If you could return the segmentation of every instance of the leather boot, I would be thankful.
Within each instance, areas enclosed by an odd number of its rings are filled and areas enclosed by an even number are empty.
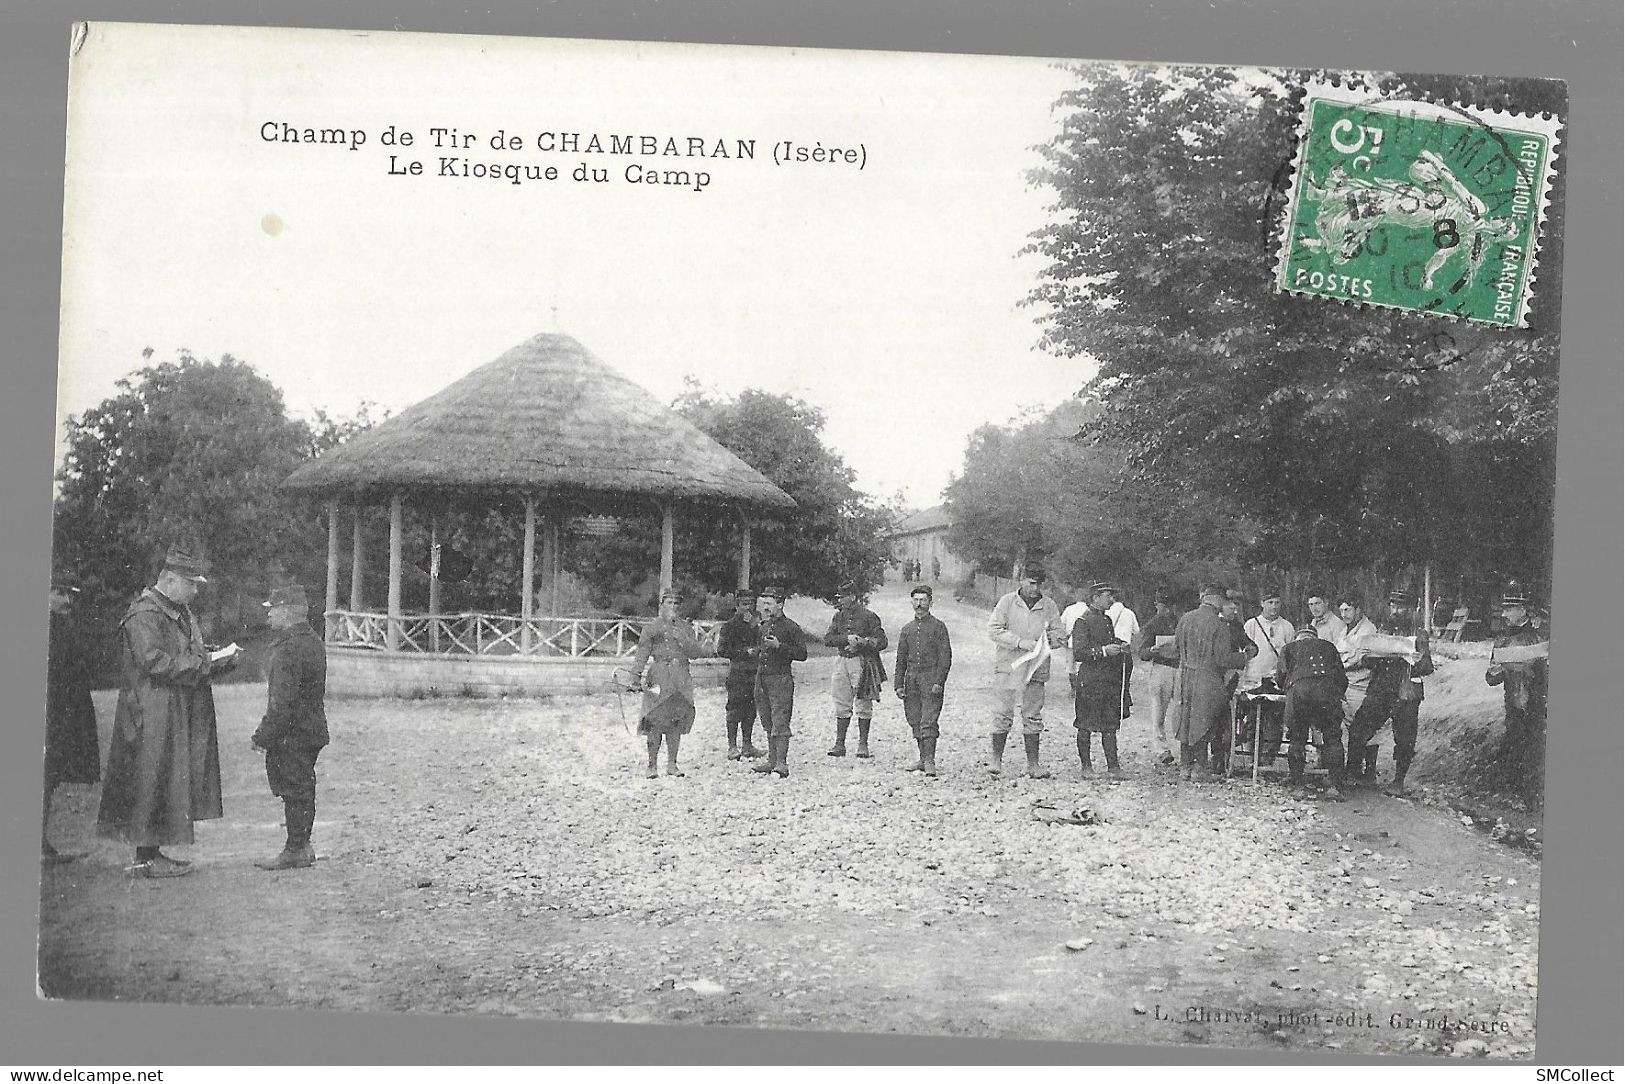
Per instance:
[[[746,759],[757,759],[765,756],[765,752],[754,745],[753,740],[754,718],[747,717],[742,721],[741,728],[742,745],[741,756]]]
[[[1391,796],[1400,796],[1406,794],[1405,780],[1414,755],[1396,750],[1394,758],[1394,776],[1389,786],[1385,788],[1385,793]]]
[[[297,800],[289,798],[283,800],[286,837],[285,845],[278,854],[269,859],[254,862],[256,867],[265,870],[281,870],[299,867],[299,839],[302,822],[302,816]]]
[[[1089,730],[1079,729],[1076,736],[1076,743],[1080,764],[1080,774],[1083,779],[1093,778],[1094,774],[1092,763],[1091,745],[1092,741]]]
[[[1026,773],[1030,778],[1039,779],[1049,778],[1052,774],[1047,770],[1042,768],[1039,762],[1041,734],[1024,734],[1023,739],[1027,761],[1027,768]]]
[[[661,738],[659,732],[650,732],[646,737],[647,761],[646,778],[658,778],[658,759]]]
[[[868,741],[872,719],[860,716],[857,720],[858,728],[858,746],[855,756],[866,759],[873,757],[868,746]]]
[[[987,770],[993,775],[1000,775],[1002,770],[1002,760],[1008,737],[1007,733],[996,733],[992,735],[992,754]]]
[[[673,777],[682,777],[686,774],[678,768],[678,757],[682,735],[674,731],[665,735],[667,758],[666,775]]]
[[[846,739],[850,723],[850,717],[836,717],[836,738],[834,746],[828,750],[826,755],[833,757],[846,757]]]
[[[740,759],[741,751],[738,740],[739,736],[739,724],[737,719],[726,719],[726,728],[728,745],[725,759],[732,761]]]
[[[299,808],[300,816],[300,835],[297,856],[302,867],[313,866],[317,860],[311,842],[316,811],[314,800],[301,801]]]
[[[752,765],[750,770],[755,773],[767,775],[772,772],[777,760],[777,745],[778,739],[770,734],[767,739],[768,748],[765,754]]]
[[[781,778],[789,778],[790,772],[787,762],[787,756],[790,739],[790,735],[783,735],[775,739],[776,745],[774,753],[774,761],[773,772]]]
[[[918,751],[918,755],[914,763],[907,766],[904,770],[910,772],[924,771],[925,749],[926,738],[915,738]]]
[[[1117,734],[1114,730],[1101,733],[1101,742],[1107,766],[1107,772],[1110,779],[1119,780],[1124,778],[1120,765],[1118,754]]]
[[[937,740],[935,736],[920,739],[923,768],[924,775],[931,777],[936,777],[938,773],[935,763],[935,755]]]

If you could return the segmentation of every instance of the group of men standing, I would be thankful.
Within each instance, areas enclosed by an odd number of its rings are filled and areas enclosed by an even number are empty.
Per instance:
[[[729,660],[725,712],[729,760],[760,759],[753,772],[789,777],[787,757],[794,697],[791,663],[807,659],[807,632],[783,613],[786,590],[775,584],[757,594],[743,588],[735,594],[735,613],[717,630],[715,654]],[[837,607],[822,643],[837,652],[829,686],[836,736],[827,756],[847,757],[849,736],[856,721],[856,757],[869,759],[873,714],[888,676],[880,655],[890,644],[881,619],[863,603],[860,587],[851,581],[840,584],[835,591]],[[934,593],[929,585],[914,586],[909,596],[915,617],[899,633],[893,682],[920,754],[909,770],[936,776],[935,754],[939,720],[952,654],[948,628],[930,613]],[[751,743],[757,715],[768,733],[769,749],[765,753]]]
[[[208,577],[209,563],[199,552],[172,545],[154,582],[129,605],[118,626],[119,691],[97,819],[97,834],[135,846],[131,875],[161,880],[191,873],[192,862],[165,853],[161,848],[194,842],[193,822],[223,816],[218,740],[211,681],[239,664],[241,648],[209,649],[191,604]],[[287,841],[279,855],[255,865],[272,870],[308,867],[316,861],[309,843],[315,814],[315,762],[328,737],[324,705],[326,663],[323,643],[309,625],[306,595],[300,585],[275,587],[263,604],[272,633],[266,712],[250,741],[263,754],[271,793],[283,800]],[[51,646],[47,708],[46,799],[42,819],[42,858],[55,862],[80,857],[55,851],[46,837],[52,788],[63,781],[94,781],[100,773],[86,653],[67,629],[76,579],[66,571],[53,577]]]

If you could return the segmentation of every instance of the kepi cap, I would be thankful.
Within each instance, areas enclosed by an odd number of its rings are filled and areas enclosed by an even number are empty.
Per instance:
[[[305,588],[299,584],[292,584],[272,588],[267,599],[262,602],[262,606],[268,609],[278,607],[293,607],[301,609],[308,609],[308,603]]]
[[[767,597],[782,602],[787,598],[787,592],[783,585],[775,584],[768,584],[760,590],[759,597]]]
[[[201,553],[175,543],[167,551],[162,571],[169,572],[199,583],[207,583],[206,574],[210,568],[210,563]]]
[[[1532,600],[1519,581],[1513,580],[1506,585],[1501,604],[1504,607],[1517,606],[1527,608],[1531,606]]]

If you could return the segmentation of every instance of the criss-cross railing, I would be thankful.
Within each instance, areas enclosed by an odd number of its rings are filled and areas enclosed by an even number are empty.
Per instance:
[[[516,616],[472,613],[441,615],[408,614],[394,620],[395,650],[402,653],[483,656],[528,655],[542,657],[622,657],[635,651],[640,629],[647,619],[624,617],[537,617],[527,622]],[[390,650],[391,619],[387,614],[329,610],[325,616],[327,643]],[[722,622],[716,621],[693,622],[699,635],[709,637]]]

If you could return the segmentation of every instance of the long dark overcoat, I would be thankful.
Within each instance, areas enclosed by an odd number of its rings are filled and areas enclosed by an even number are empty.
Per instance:
[[[634,671],[645,675],[639,733],[673,731],[684,735],[692,729],[695,716],[694,693],[689,661],[705,652],[687,622],[657,618],[643,627],[632,665]]]
[[[46,714],[45,782],[48,791],[59,783],[96,783],[100,778],[100,752],[96,718],[90,690],[90,669],[73,618],[67,614],[52,612],[50,616],[48,652],[48,680]]]
[[[1231,626],[1214,607],[1203,605],[1182,616],[1175,630],[1175,646],[1180,662],[1177,698],[1172,708],[1175,734],[1182,744],[1194,745],[1206,740],[1213,727],[1225,719],[1230,706],[1226,684],[1226,671],[1244,668],[1249,660],[1245,653],[1234,649]]]
[[[215,710],[209,679],[211,663],[191,611],[149,588],[130,607],[120,625],[121,685],[98,818],[97,833],[141,846],[193,843],[193,821],[222,817],[221,784]]]

